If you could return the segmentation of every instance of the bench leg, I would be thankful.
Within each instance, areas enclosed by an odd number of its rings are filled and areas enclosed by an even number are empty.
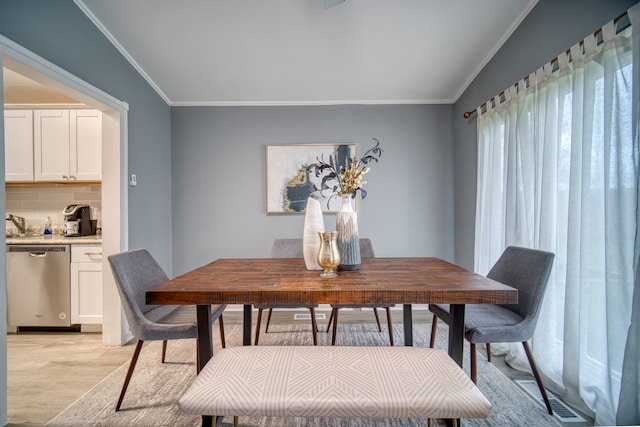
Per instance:
[[[214,416],[216,417],[208,416],[202,416],[202,427],[218,427],[222,425],[222,421],[223,417],[221,416]],[[238,416],[234,416],[234,427],[238,427]]]

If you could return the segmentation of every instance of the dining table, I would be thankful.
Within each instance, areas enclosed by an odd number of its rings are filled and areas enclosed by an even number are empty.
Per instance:
[[[243,319],[243,345],[251,345],[252,327],[252,304],[282,305],[345,304],[401,305],[403,309],[404,345],[413,346],[412,306],[416,304],[450,304],[450,318],[448,354],[462,367],[464,336],[465,304],[517,304],[518,294],[516,289],[435,257],[378,257],[363,259],[359,270],[338,271],[336,278],[320,278],[320,271],[306,269],[303,258],[222,258],[166,281],[146,291],[146,303],[164,305],[196,305],[198,330],[197,345],[197,371],[201,370],[213,355],[211,320],[211,304],[239,304],[244,306]]]

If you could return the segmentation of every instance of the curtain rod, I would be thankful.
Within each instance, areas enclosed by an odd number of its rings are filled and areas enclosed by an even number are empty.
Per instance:
[[[463,116],[466,119],[470,118],[474,113],[476,113],[478,108],[486,108],[488,102],[492,101],[489,100],[472,110],[464,113]],[[628,12],[626,11],[616,17],[613,21],[615,25],[624,18],[628,16]],[[553,66],[557,65],[558,59],[558,55],[548,62]],[[597,38],[602,32],[602,27],[600,27],[592,34]],[[503,99],[505,91],[501,91],[497,96]],[[529,74],[520,80],[528,82],[529,78]],[[570,49],[567,49],[565,54],[570,55]],[[627,25],[616,32],[619,32],[628,27]],[[579,43],[582,46],[584,42],[582,39]],[[514,85],[518,85],[515,82]]]

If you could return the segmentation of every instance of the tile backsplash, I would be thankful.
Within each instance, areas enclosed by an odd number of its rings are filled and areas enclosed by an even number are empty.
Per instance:
[[[62,232],[64,220],[63,209],[70,204],[86,204],[96,209],[98,224],[101,228],[101,214],[102,210],[101,193],[101,184],[76,185],[51,184],[49,185],[6,185],[6,213],[20,216],[25,218],[28,232],[39,234],[43,229],[47,216],[51,218],[54,232]],[[10,221],[6,221],[7,233],[12,234],[18,231]]]

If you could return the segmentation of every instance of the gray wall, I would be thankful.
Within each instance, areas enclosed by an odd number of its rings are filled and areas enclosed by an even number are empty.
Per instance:
[[[469,269],[473,269],[474,249],[476,180],[477,143],[475,114],[471,119],[463,119],[463,113],[475,108],[544,64],[638,2],[630,0],[541,0],[453,106],[454,163],[455,179],[454,193],[455,197],[455,262]]]
[[[48,1],[44,0],[1,0],[0,5],[0,34],[12,40],[107,93],[129,104],[128,137],[129,170],[138,175],[138,186],[129,190],[129,243],[131,248],[146,247],[157,257],[159,263],[170,273],[171,269],[171,225],[170,108],[71,0]]]
[[[179,273],[220,257],[242,257],[267,256],[273,239],[277,237],[302,237],[303,215],[266,215],[265,144],[291,144],[353,142],[358,145],[357,153],[361,154],[373,144],[372,137],[380,140],[384,152],[380,161],[366,177],[368,197],[359,203],[359,219],[360,235],[372,238],[378,256],[410,256],[431,255],[453,260],[453,199],[451,105],[409,106],[388,106],[228,107],[172,107],[172,141],[174,273]],[[335,215],[324,215],[327,230],[335,229]]]

